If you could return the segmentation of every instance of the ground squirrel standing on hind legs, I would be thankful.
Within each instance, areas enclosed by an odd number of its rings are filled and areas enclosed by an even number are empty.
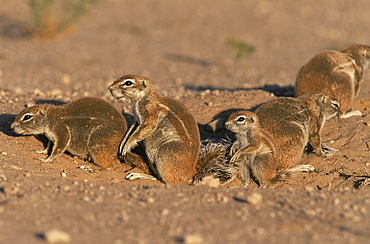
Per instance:
[[[51,153],[46,159],[38,159],[44,162],[55,162],[60,155],[67,151],[74,155],[82,157],[85,159],[91,159],[95,164],[105,168],[113,168],[122,165],[117,157],[119,145],[127,129],[126,121],[122,115],[111,105],[103,100],[96,98],[82,98],[78,100],[64,105],[58,106],[47,104],[38,105],[24,109],[15,119],[11,126],[16,133],[24,135],[35,135],[44,134],[48,140],[48,146],[43,150],[37,151],[40,153]]]
[[[242,183],[239,187],[248,187],[251,177],[257,182],[260,188],[267,187],[267,181],[275,177],[276,169],[275,155],[276,151],[273,142],[269,135],[260,128],[257,115],[252,112],[246,111],[238,111],[231,114],[225,124],[226,128],[236,134],[236,140],[229,146],[224,142],[218,143],[218,147],[214,147],[214,150],[210,152],[211,158],[205,162],[194,177],[194,182],[198,184],[205,176],[210,175],[220,180],[220,184],[224,185],[230,182],[237,176],[242,179]],[[219,155],[215,154],[219,151]]]
[[[161,96],[155,92],[151,81],[145,77],[134,75],[125,75],[109,86],[109,89],[114,97],[120,100],[129,100],[132,104],[137,123],[132,126],[122,141],[120,147],[120,153],[124,156],[134,148],[139,141],[143,141],[146,153],[149,160],[149,169],[141,169],[147,173],[152,172],[156,178],[166,183],[190,183],[194,174],[200,148],[200,137],[197,124],[190,112],[184,105],[177,101],[167,97]],[[125,177],[130,180],[139,179],[153,179],[151,175],[132,173]]]
[[[242,186],[247,188],[251,176],[256,180],[260,188],[265,188],[267,185],[267,181],[271,179],[275,176],[276,170],[275,171],[276,150],[273,142],[269,135],[263,131],[259,124],[259,119],[255,113],[247,111],[239,111],[231,114],[225,124],[227,129],[235,133],[237,139],[232,145],[230,150],[231,162],[239,162],[239,170],[242,181]]]
[[[341,117],[345,118],[356,115],[362,115],[360,111],[351,111],[353,102],[359,91],[360,84],[363,79],[365,71],[369,68],[370,60],[370,46],[366,45],[352,45],[340,51],[327,50],[315,55],[307,64],[302,67],[297,76],[295,89],[296,93],[296,97],[310,92],[317,91],[333,95],[340,102],[342,115]]]

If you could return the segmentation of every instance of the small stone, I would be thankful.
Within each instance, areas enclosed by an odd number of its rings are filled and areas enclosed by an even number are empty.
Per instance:
[[[70,242],[71,239],[69,234],[63,231],[58,230],[54,229],[53,230],[47,231],[44,235],[44,237],[47,243],[63,243]]]
[[[23,93],[23,89],[20,87],[16,87],[14,90],[15,93],[18,94],[22,94]]]
[[[212,94],[217,96],[220,95],[220,90],[214,90],[213,89]]]
[[[12,165],[11,168],[16,170],[20,170],[22,169],[14,165]]]
[[[8,156],[8,153],[3,151],[2,153],[1,151],[1,154],[6,156],[7,154]]]
[[[71,83],[71,79],[70,75],[66,74],[64,74],[61,78],[61,83],[65,85],[69,85]]]
[[[333,202],[335,206],[338,206],[340,204],[341,200],[337,198],[333,200],[335,201]]]
[[[37,89],[34,89],[33,93],[36,95],[42,95],[43,93],[40,89],[36,88]]]
[[[32,176],[29,172],[28,172],[23,175],[28,178]]]
[[[227,203],[229,200],[230,199],[226,196],[222,194],[218,193],[217,192],[216,197],[217,201],[220,202]]]
[[[184,237],[184,243],[187,244],[200,244],[205,243],[202,236],[195,234],[189,234]]]
[[[167,216],[170,212],[170,210],[168,209],[163,209],[161,212],[161,213],[163,216]]]
[[[3,181],[7,180],[7,179],[4,173],[0,173],[0,180],[4,180]]]
[[[257,205],[262,203],[263,199],[262,195],[258,193],[253,193],[253,194],[247,197],[247,201],[248,203],[253,205]]]
[[[53,96],[57,96],[62,94],[62,90],[58,89],[54,89],[49,93]]]
[[[155,202],[154,198],[150,197],[147,199],[148,204],[149,203],[154,203]]]
[[[70,191],[71,189],[72,188],[68,185],[63,185],[58,187],[60,188],[60,189],[66,192]]]
[[[203,185],[205,185],[211,187],[220,187],[220,184],[219,179],[215,178],[211,176],[207,176],[202,179],[202,181],[198,184]]]
[[[67,175],[64,171],[59,174],[63,177],[66,177]]]

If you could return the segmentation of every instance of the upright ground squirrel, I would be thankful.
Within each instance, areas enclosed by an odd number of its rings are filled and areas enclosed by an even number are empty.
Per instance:
[[[194,118],[188,109],[180,102],[168,97],[161,96],[155,92],[151,81],[144,77],[136,75],[125,75],[109,86],[109,89],[114,97],[120,100],[128,100],[132,104],[137,123],[131,127],[120,145],[120,154],[125,155],[133,149],[139,141],[143,141],[145,146],[145,150],[149,160],[149,167],[143,170],[147,173],[151,172],[156,178],[161,180],[166,183],[189,183],[196,171],[196,165],[200,148],[200,137],[198,127]],[[139,174],[131,173],[126,178],[131,180],[136,179],[149,179],[153,177],[144,174]]]

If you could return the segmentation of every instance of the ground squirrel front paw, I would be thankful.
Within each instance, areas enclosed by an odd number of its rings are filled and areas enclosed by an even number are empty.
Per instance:
[[[46,148],[44,149],[35,150],[36,153],[41,154],[47,154],[48,153],[48,149]]]
[[[125,176],[125,179],[131,181],[141,179],[154,180],[158,180],[157,178],[151,175],[140,173],[130,173]]]

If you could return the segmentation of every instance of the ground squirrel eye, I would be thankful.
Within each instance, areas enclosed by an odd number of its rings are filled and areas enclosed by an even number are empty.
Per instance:
[[[331,101],[332,106],[338,108],[339,108],[339,102],[337,101]]]
[[[123,86],[130,86],[134,84],[135,83],[130,80],[128,80],[124,82]]]
[[[29,114],[25,114],[27,115],[24,115],[23,120],[22,118],[23,121],[27,121],[33,118],[33,116]]]
[[[236,121],[239,122],[244,122],[245,121],[245,117],[243,116],[239,116],[241,117],[238,117]]]

